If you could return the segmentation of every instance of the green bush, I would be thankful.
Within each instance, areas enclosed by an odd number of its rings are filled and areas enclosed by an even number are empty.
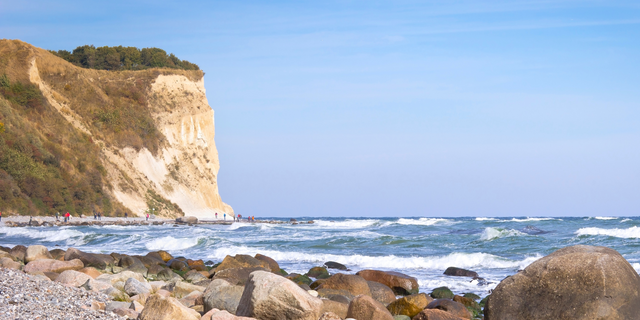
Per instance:
[[[122,47],[124,46],[111,47],[105,46],[97,48],[91,44],[78,47],[71,52],[64,50],[54,51],[50,49],[50,52],[67,61],[81,67],[102,70],[139,70],[151,68],[167,68],[187,70],[200,70],[197,65],[188,61],[179,59],[173,54],[167,55],[166,51],[158,48],[147,48],[139,49],[135,47]]]

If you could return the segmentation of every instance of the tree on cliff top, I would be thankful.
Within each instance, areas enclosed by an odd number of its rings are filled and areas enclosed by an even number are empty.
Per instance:
[[[97,48],[91,44],[78,47],[71,52],[64,50],[54,51],[50,49],[50,52],[63,59],[83,68],[118,71],[116,70],[141,70],[151,68],[167,68],[187,70],[199,70],[199,66],[186,60],[181,60],[173,54],[167,55],[166,51],[158,48],[147,48],[139,49],[135,47],[122,47],[124,46],[111,47],[105,46]]]

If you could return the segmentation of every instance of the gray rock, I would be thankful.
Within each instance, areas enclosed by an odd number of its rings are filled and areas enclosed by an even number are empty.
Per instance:
[[[141,282],[133,278],[129,278],[125,283],[124,288],[124,292],[128,294],[130,296],[138,295],[139,294],[147,294],[151,292],[151,285],[145,282]]]
[[[521,272],[505,279],[497,286],[487,300],[484,313],[486,320],[507,319],[568,319],[637,319],[640,312],[640,277],[629,263],[615,250],[604,247],[578,245],[561,249],[532,263]]]
[[[204,299],[204,311],[207,312],[212,309],[225,310],[235,315],[239,303],[243,293],[244,287],[230,284],[230,283],[222,279],[216,279],[209,284],[204,292],[203,301]]]

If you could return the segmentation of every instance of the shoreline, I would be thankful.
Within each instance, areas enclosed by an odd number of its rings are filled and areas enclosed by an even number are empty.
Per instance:
[[[270,224],[313,224],[313,220],[301,222],[297,222],[274,220],[260,220],[250,221],[242,220],[238,221],[218,219],[192,220],[181,220],[184,218],[194,218],[192,217],[182,217],[175,219],[155,218],[133,217],[126,218],[122,217],[103,217],[99,220],[92,217],[71,217],[69,221],[64,223],[64,217],[60,217],[57,221],[55,217],[47,216],[28,216],[12,215],[10,216],[3,216],[0,222],[0,226],[11,227],[37,227],[44,226],[48,227],[55,226],[94,226],[121,225],[125,226],[162,225],[172,224],[177,225],[188,225],[190,226],[199,224],[208,225],[230,225],[234,223],[244,223],[251,224],[255,223]]]

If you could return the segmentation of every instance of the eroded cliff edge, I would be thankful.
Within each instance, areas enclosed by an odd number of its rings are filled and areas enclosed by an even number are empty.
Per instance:
[[[202,71],[155,69],[137,71],[105,71],[79,68],[43,50],[17,40],[0,40],[0,74],[6,74],[11,81],[34,83],[39,88],[47,103],[42,118],[61,117],[74,129],[90,141],[93,150],[69,150],[72,146],[63,139],[55,140],[45,129],[41,129],[41,140],[49,139],[75,156],[62,156],[60,167],[70,175],[78,174],[82,169],[83,152],[97,152],[104,184],[102,190],[107,197],[127,208],[132,214],[141,215],[151,207],[156,215],[172,217],[184,214],[202,218],[213,217],[215,213],[233,215],[233,209],[221,200],[218,189],[217,177],[220,166],[215,141],[214,112],[207,102]],[[94,205],[83,205],[80,213],[89,214]],[[46,120],[41,124],[36,123],[33,127],[42,128],[47,126]],[[6,130],[13,130],[9,123]]]

